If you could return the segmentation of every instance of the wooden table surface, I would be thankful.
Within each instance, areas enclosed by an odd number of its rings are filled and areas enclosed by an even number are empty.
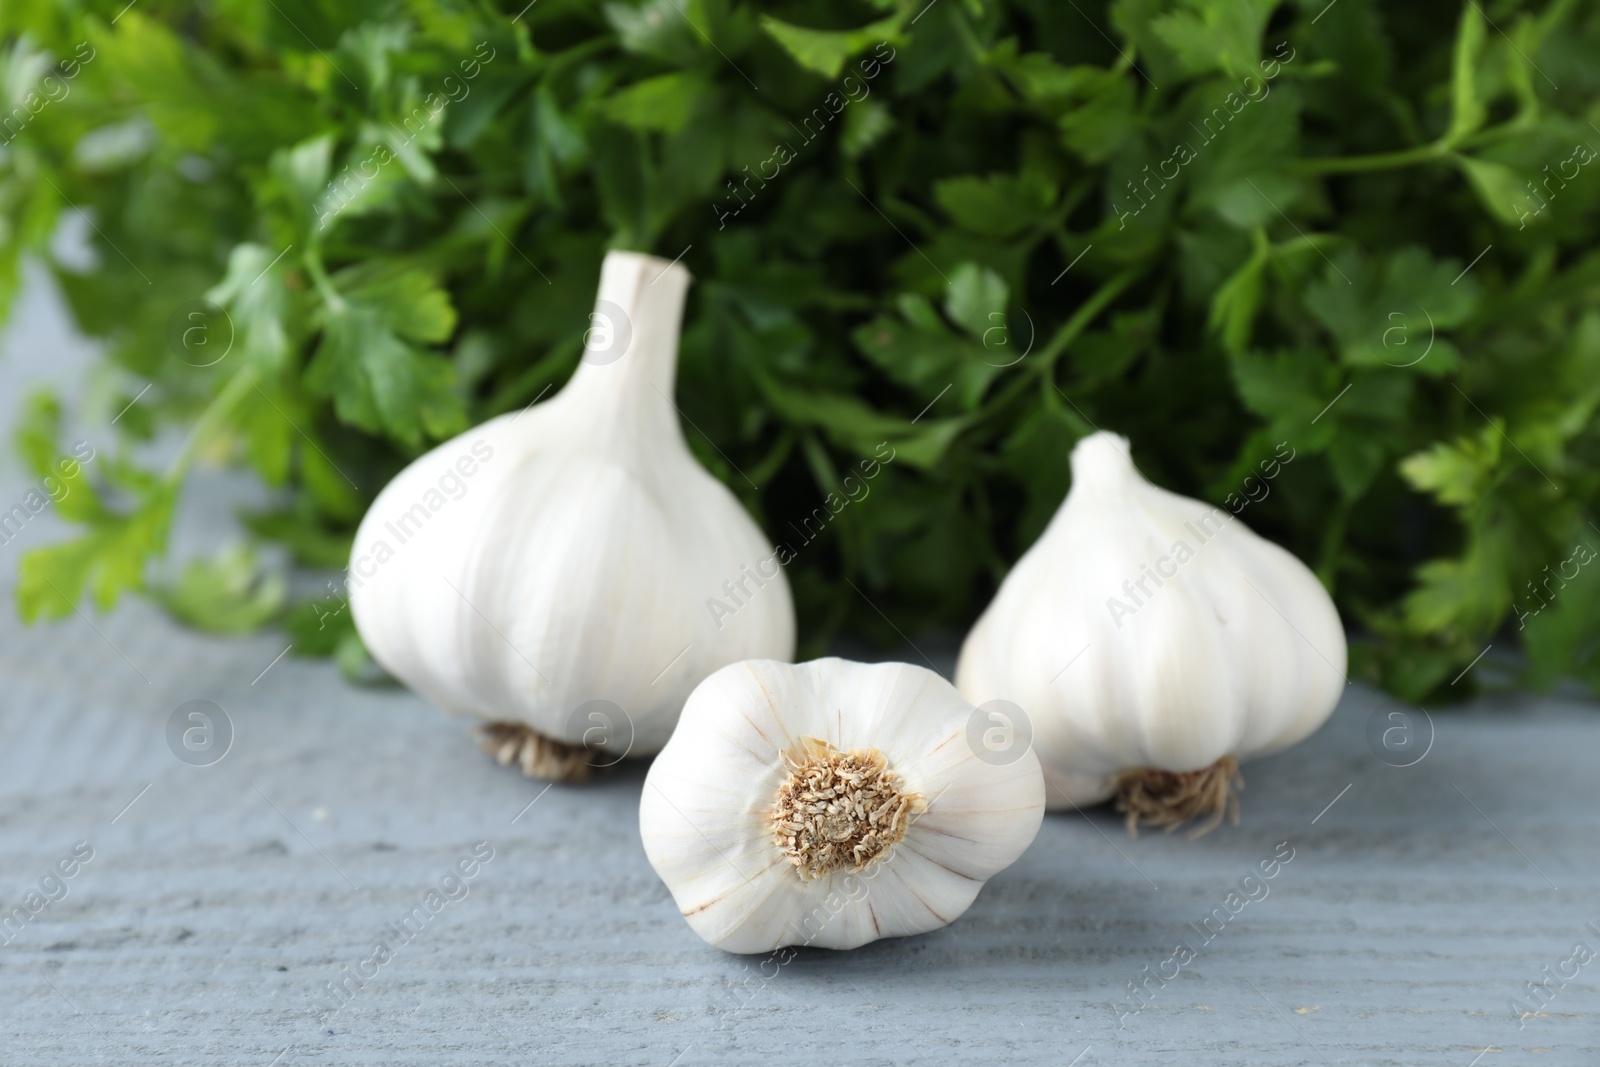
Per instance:
[[[782,968],[712,950],[691,933],[644,858],[637,831],[638,766],[591,786],[548,788],[491,764],[457,722],[403,690],[350,687],[327,662],[282,657],[282,636],[223,639],[181,630],[137,600],[110,614],[25,630],[9,607],[17,552],[61,533],[47,516],[0,557],[0,908],[28,919],[0,932],[0,1061],[9,1064],[731,1064],[1394,1064],[1399,1065],[1600,1064],[1600,962],[1578,962],[1600,947],[1600,716],[1583,698],[1498,695],[1430,715],[1355,685],[1325,729],[1288,753],[1247,765],[1243,823],[1198,841],[1148,834],[1130,840],[1112,813],[1049,815],[1034,846],[947,929],[842,954],[808,949]],[[192,699],[220,706],[233,734],[225,756],[206,767],[180,761],[169,741],[169,721]],[[232,482],[203,477],[186,501],[185,547],[214,550],[225,529]],[[1226,906],[1243,877],[1273,855],[1293,857],[1236,912]],[[442,884],[452,898],[403,942],[393,929]],[[475,854],[489,857],[465,883],[444,882],[447,871]],[[350,970],[371,974],[345,1003],[329,991]],[[24,378],[0,365],[0,389],[10,410]],[[381,968],[361,967],[380,939],[399,947]],[[26,480],[9,465],[5,506]],[[1184,966],[1170,962],[1180,942],[1196,954]]]

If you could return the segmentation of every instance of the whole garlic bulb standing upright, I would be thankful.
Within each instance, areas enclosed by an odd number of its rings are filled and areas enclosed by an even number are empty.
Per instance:
[[[1042,536],[1019,560],[963,644],[955,682],[969,701],[1009,700],[1029,715],[1052,809],[1116,799],[1132,831],[1140,820],[1169,829],[1193,817],[1211,815],[1203,834],[1228,812],[1237,820],[1238,761],[1285,748],[1315,731],[1330,715],[1346,685],[1347,646],[1337,610],[1314,574],[1290,553],[1258,536],[1228,511],[1154,487],[1134,469],[1126,438],[1101,431],[1080,441],[1071,455],[1072,489]]]
[[[749,657],[792,659],[795,628],[791,596],[773,549],[730,491],[699,465],[687,449],[673,401],[679,330],[690,275],[682,265],[639,254],[614,251],[606,256],[583,361],[560,394],[520,412],[501,415],[435,448],[411,464],[381,492],[357,531],[350,570],[351,604],[358,631],[379,664],[445,709],[484,719],[486,744],[503,763],[515,761],[530,775],[559,779],[584,778],[591,766],[655,752],[666,743],[689,691],[716,668]],[[744,593],[733,613],[708,611],[708,598],[726,598],[729,584]]]
[[[1024,743],[998,748],[977,741],[989,721],[933,671],[902,663],[864,664],[830,658],[796,665],[766,661],[736,663],[710,676],[691,694],[674,737],[650,767],[640,805],[641,835],[648,858],[693,929],[707,942],[732,952],[764,952],[799,944],[845,950],[881,938],[931,931],[956,919],[970,906],[986,880],[1016,860],[1037,835],[1044,809],[1044,789],[1037,759]]]

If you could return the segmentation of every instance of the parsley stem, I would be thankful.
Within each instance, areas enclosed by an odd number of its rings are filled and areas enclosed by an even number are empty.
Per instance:
[[[1036,368],[1040,374],[1046,373],[1060,355],[1084,329],[1142,273],[1142,267],[1131,267],[1112,277],[1086,299],[1060,328],[1041,352]]]
[[[346,302],[332,282],[321,259],[320,252],[313,248],[304,253],[303,261],[308,272],[329,310],[336,313],[345,310]]]
[[[219,424],[225,422],[245,395],[256,386],[260,372],[255,365],[247,363],[241,367],[208,404],[187,435],[178,455],[165,475],[164,480],[170,485],[175,485],[184,479],[199,447]]]
[[[1142,273],[1142,267],[1130,267],[1105,282],[1081,304],[1040,352],[1033,369],[1042,379],[1048,379],[1054,362],[1079,334]],[[978,412],[966,417],[970,423],[980,421],[1002,408],[1030,385],[1030,378],[1024,374],[1016,377],[997,397]]]
[[[1344,535],[1351,509],[1351,499],[1342,495],[1326,525],[1316,572],[1324,587],[1332,595],[1336,585],[1340,552],[1344,542]]]
[[[1528,124],[1520,118],[1470,134],[1446,135],[1433,142],[1407,150],[1358,156],[1301,159],[1290,164],[1291,172],[1299,174],[1325,174],[1361,172],[1397,168],[1445,159],[1458,150],[1489,145],[1524,131]]]
[[[611,37],[605,36],[575,45],[547,57],[546,65],[540,75],[541,83],[552,82],[567,66],[592,57],[615,47],[616,43]]]
[[[1451,146],[1441,140],[1425,145],[1401,151],[1358,156],[1302,159],[1291,164],[1291,172],[1299,174],[1328,174],[1364,172],[1399,168],[1443,159],[1451,153]]]

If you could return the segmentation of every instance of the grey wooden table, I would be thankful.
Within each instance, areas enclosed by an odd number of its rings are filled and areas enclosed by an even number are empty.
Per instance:
[[[455,722],[403,690],[351,688],[329,664],[284,657],[280,636],[225,640],[180,630],[137,601],[110,615],[24,630],[8,607],[17,551],[55,535],[47,514],[0,559],[0,906],[27,919],[0,931],[0,1058],[11,1064],[516,1064],[1121,1063],[1494,1065],[1600,1063],[1600,963],[1579,964],[1574,945],[1600,950],[1596,707],[1578,698],[1499,696],[1430,716],[1355,686],[1324,730],[1289,753],[1248,766],[1243,823],[1195,842],[1156,835],[1130,840],[1110,812],[1048,816],[1032,850],[987,886],[965,918],[945,930],[842,954],[807,950],[782,968],[710,949],[691,933],[642,855],[635,814],[643,771],[633,766],[594,786],[545,788],[489,763]],[[168,739],[174,712],[193,699],[216,704],[231,741],[185,763]],[[238,485],[205,477],[185,504],[184,546],[215,547]],[[0,366],[5,408],[13,406],[32,355]],[[403,937],[394,931],[433,889],[446,901]],[[1240,883],[1261,861],[1289,856],[1269,882]],[[13,467],[1,479],[6,507],[25,482]],[[330,991],[352,971],[363,973],[347,1001]],[[445,880],[461,859],[478,864],[470,881]],[[397,946],[392,960],[368,964],[378,940]]]

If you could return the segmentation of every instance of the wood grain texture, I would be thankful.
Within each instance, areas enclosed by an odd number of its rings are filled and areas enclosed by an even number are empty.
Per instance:
[[[1460,1065],[1511,1062],[1591,1064],[1600,1059],[1594,963],[1520,1026],[1508,1003],[1582,940],[1600,949],[1594,767],[1600,723],[1586,704],[1512,699],[1435,715],[1435,744],[1420,764],[1400,770],[1379,761],[1366,740],[1368,719],[1402,706],[1355,687],[1325,730],[1291,752],[1247,766],[1243,824],[1200,839],[1126,834],[1110,812],[1048,817],[1035,847],[985,889],[970,912],[947,930],[842,954],[808,950],[783,967],[713,951],[692,934],[642,856],[635,817],[642,771],[633,766],[596,785],[548,789],[490,764],[456,722],[404,691],[349,688],[328,665],[287,657],[250,683],[284,646],[271,636],[231,642],[183,632],[137,604],[106,618],[30,630],[0,622],[0,890],[8,910],[81,840],[95,855],[0,952],[5,1063],[516,1063],[681,1065],[813,1062],[844,1056],[852,1063],[1148,1063],[1170,1055],[1226,1063]],[[216,701],[236,729],[231,751],[210,768],[180,763],[164,737],[170,712],[192,698]],[[453,865],[486,840],[494,857],[406,944],[391,932]],[[387,937],[397,954],[338,1011],[326,987]],[[1225,904],[1242,877],[1286,840],[1294,857],[1234,916]],[[1150,980],[1142,1011],[1128,984],[1160,971],[1180,940],[1199,954],[1170,981]]]
[[[1432,749],[1415,767],[1387,766],[1367,740],[1404,706],[1355,686],[1325,729],[1290,752],[1245,766],[1244,823],[1197,841],[1147,835],[1130,841],[1111,812],[1047,816],[1036,845],[986,887],[965,917],[945,930],[842,954],[807,950],[782,968],[710,949],[692,934],[645,860],[637,834],[638,766],[591,786],[545,788],[491,764],[456,722],[404,691],[353,689],[326,663],[283,658],[281,637],[224,640],[181,631],[136,602],[107,617],[23,630],[8,607],[17,553],[58,533],[47,514],[0,554],[0,902],[7,914],[81,841],[94,851],[60,897],[0,943],[0,1061],[9,1064],[617,1064],[1113,1064],[1192,1063],[1454,1067],[1600,1063],[1600,961],[1554,991],[1544,1013],[1519,1021],[1510,1005],[1583,942],[1600,950],[1599,719],[1589,702],[1504,696],[1435,715]],[[371,952],[480,841],[494,858],[336,1011],[327,987]],[[227,756],[209,768],[180,763],[165,739],[173,709],[196,698],[220,704],[236,732]],[[179,552],[225,541],[240,483],[203,475],[186,495]],[[63,348],[59,321],[34,328],[35,343],[0,363],[0,430],[22,390]],[[1229,914],[1228,894],[1284,841],[1294,854],[1258,899]],[[1149,977],[1145,1007],[1129,987],[1161,969],[1180,941],[1199,951],[1170,981]],[[26,482],[0,458],[7,507]],[[1208,942],[1194,929],[1219,908],[1227,920]]]

